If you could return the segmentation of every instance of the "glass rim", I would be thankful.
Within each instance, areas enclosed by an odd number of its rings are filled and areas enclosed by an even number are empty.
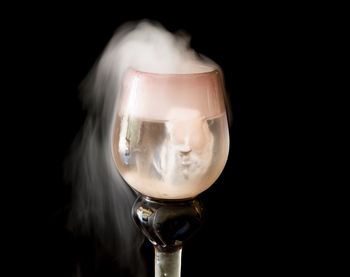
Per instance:
[[[157,72],[145,71],[139,70],[132,67],[131,67],[125,72],[128,73],[132,73],[139,74],[143,76],[158,77],[190,77],[199,76],[212,75],[216,75],[221,73],[221,70],[218,68],[211,68],[212,70],[200,72],[184,73],[161,73]]]

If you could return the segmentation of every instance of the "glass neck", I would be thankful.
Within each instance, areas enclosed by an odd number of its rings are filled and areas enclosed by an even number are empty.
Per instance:
[[[181,263],[182,247],[177,250],[173,252],[163,252],[158,250],[157,247],[154,247],[155,251],[155,277],[165,277],[163,276],[172,277],[180,277],[181,275]]]

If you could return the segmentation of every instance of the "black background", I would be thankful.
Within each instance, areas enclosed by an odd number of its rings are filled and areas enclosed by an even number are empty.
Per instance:
[[[256,6],[220,5],[211,1],[207,6],[189,7],[185,5],[165,3],[157,7],[141,6],[135,3],[112,6],[95,5],[78,7],[60,6],[21,7],[8,22],[12,26],[8,43],[11,62],[8,71],[10,76],[12,99],[11,105],[21,111],[11,110],[8,115],[14,136],[9,138],[19,152],[9,160],[15,169],[11,174],[14,200],[9,207],[14,212],[6,226],[17,226],[9,231],[16,238],[10,240],[9,254],[15,258],[12,269],[33,272],[34,276],[73,276],[76,257],[81,251],[92,258],[95,254],[90,242],[77,242],[65,228],[66,220],[70,205],[70,188],[63,179],[63,163],[69,152],[69,148],[84,121],[85,113],[80,103],[78,87],[97,59],[117,28],[122,23],[146,18],[158,21],[171,31],[184,30],[192,36],[191,46],[198,52],[210,57],[222,67],[233,112],[230,155],[224,172],[213,186],[201,195],[207,209],[207,218],[202,230],[186,244],[183,251],[183,276],[247,276],[253,274],[285,275],[291,273],[299,274],[302,268],[310,263],[309,253],[314,246],[308,228],[310,218],[302,211],[311,189],[304,188],[300,177],[304,169],[298,154],[302,132],[295,132],[298,116],[303,108],[298,101],[307,64],[300,65],[300,61],[308,31],[298,25],[303,19],[303,13],[295,13],[288,7],[282,7]],[[91,276],[110,276],[118,264],[113,263],[113,257],[106,257],[106,268]],[[146,246],[145,259],[152,264],[152,249]]]

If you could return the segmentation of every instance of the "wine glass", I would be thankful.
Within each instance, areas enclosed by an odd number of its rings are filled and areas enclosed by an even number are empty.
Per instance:
[[[219,69],[211,69],[205,72],[185,74],[164,74],[145,72],[129,68],[123,79],[123,84],[116,108],[112,146],[114,160],[117,168],[123,178],[140,196],[136,201],[133,208],[133,214],[135,221],[146,236],[155,245],[155,276],[180,276],[182,242],[190,236],[198,227],[202,218],[202,205],[195,197],[211,186],[220,175],[228,158],[229,146],[229,135],[224,93],[223,78]]]

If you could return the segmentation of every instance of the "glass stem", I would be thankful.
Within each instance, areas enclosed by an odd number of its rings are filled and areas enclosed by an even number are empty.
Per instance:
[[[182,248],[178,249],[173,252],[165,252],[159,251],[155,246],[155,277],[180,277],[181,273],[181,260]]]

